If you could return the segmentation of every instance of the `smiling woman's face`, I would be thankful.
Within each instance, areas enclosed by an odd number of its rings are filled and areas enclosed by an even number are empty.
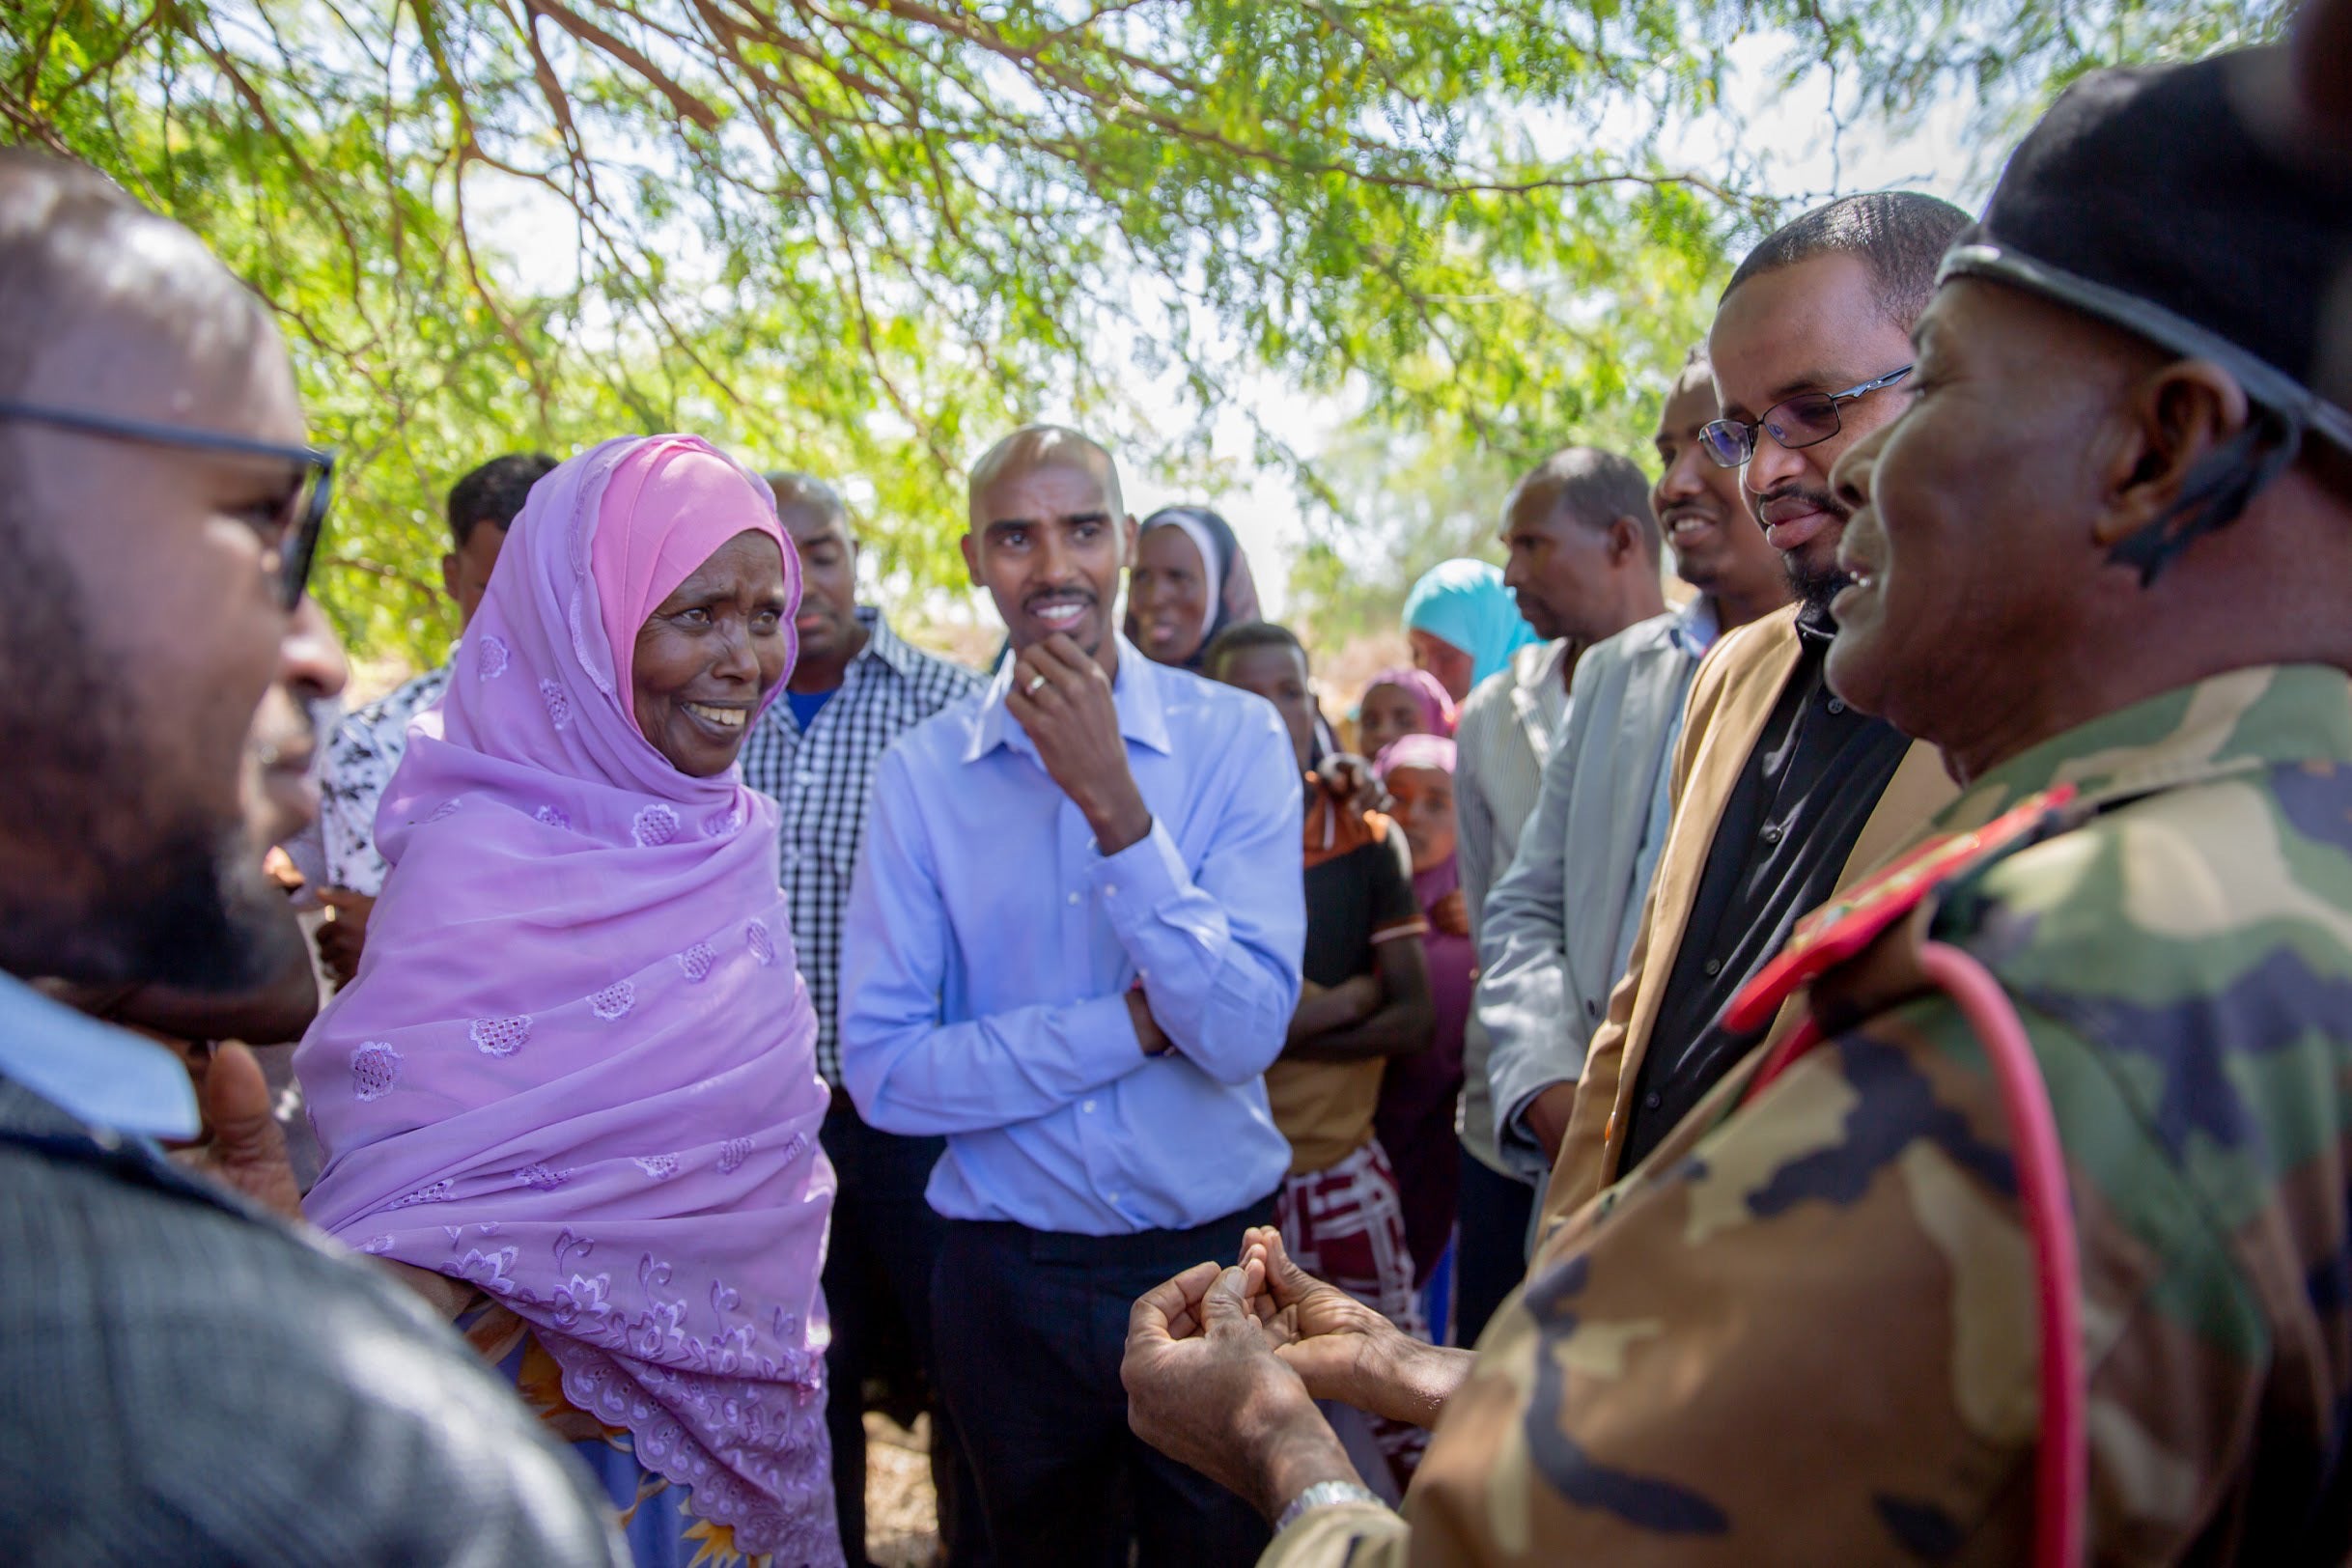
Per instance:
[[[1161,664],[1180,665],[1198,652],[1204,639],[1211,597],[1201,551],[1180,526],[1162,525],[1140,534],[1129,581],[1129,608],[1138,645],[1147,658]]]
[[[747,530],[723,544],[653,612],[637,634],[633,657],[631,707],[640,731],[675,768],[692,777],[714,776],[732,766],[764,697],[787,673],[790,654],[787,593],[781,552],[772,537]]]

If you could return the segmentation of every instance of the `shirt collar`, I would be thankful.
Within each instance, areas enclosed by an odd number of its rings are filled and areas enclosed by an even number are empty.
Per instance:
[[[1554,729],[1568,701],[1568,672],[1582,648],[1575,639],[1564,638],[1522,648],[1512,656],[1513,661],[1506,673],[1494,679],[1509,681],[1507,692],[1512,712],[1526,734],[1539,763],[1548,755]]]
[[[1563,661],[1572,657],[1578,645],[1571,638],[1559,638],[1523,650],[1515,656],[1514,681],[1522,690],[1536,691],[1554,685],[1564,686],[1560,673]]]
[[[1826,605],[1806,603],[1800,605],[1795,621],[1795,629],[1810,651],[1825,652],[1836,633],[1836,626]]]
[[[1680,650],[1693,658],[1703,657],[1721,635],[1720,609],[1712,595],[1699,595],[1677,612],[1668,629],[1670,636]]]
[[[2352,683],[2343,672],[2320,666],[2254,666],[2216,676],[2103,715],[2027,750],[1975,781],[1941,815],[1940,825],[1960,829],[1990,820],[2024,798],[2061,783],[2073,783],[2086,802],[2116,798],[2298,763],[2352,764]]]
[[[882,612],[877,607],[860,605],[853,611],[858,623],[868,633],[868,640],[854,663],[871,658],[905,679],[913,679],[917,673],[916,661],[922,657],[891,630]]]
[[[0,974],[0,1073],[85,1123],[131,1134],[188,1139],[202,1131],[196,1097],[186,1067],[165,1048],[134,1034],[96,1021],[42,994],[11,975]]]
[[[1163,684],[1168,674],[1140,654],[1121,633],[1113,632],[1117,648],[1117,672],[1114,682],[1114,700],[1123,738],[1165,755],[1172,752],[1165,716]],[[984,694],[978,721],[962,760],[974,763],[1000,745],[1033,755],[1034,747],[1005,708],[1017,660],[1008,652]]]

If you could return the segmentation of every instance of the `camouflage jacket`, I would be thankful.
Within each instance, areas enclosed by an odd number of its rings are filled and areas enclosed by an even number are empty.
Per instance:
[[[2338,671],[2297,667],[2237,671],[2108,715],[2023,754],[1974,784],[1938,819],[1941,832],[1974,827],[2058,781],[2080,789],[2063,832],[1961,867],[1936,889],[1927,929],[1988,965],[2022,1014],[2057,1111],[2080,1228],[2089,1389],[2091,1561],[2339,1563],[2352,1543],[2344,1438],[2352,1421],[2352,1252],[2345,1157],[2352,1113],[2352,685]],[[1401,1517],[1364,1506],[1311,1513],[1271,1547],[1266,1564],[2002,1563],[2026,1560],[2038,1409],[2033,1279],[1998,1094],[1974,1040],[1950,1004],[1935,993],[1894,1004],[1819,1047],[1742,1106],[1751,1057],[1642,1166],[1546,1237],[1526,1284],[1488,1328],[1472,1376],[1451,1400]]]

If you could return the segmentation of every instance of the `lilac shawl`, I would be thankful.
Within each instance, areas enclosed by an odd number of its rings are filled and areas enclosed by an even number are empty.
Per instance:
[[[314,1221],[360,1249],[474,1283],[527,1321],[561,1369],[567,1397],[610,1426],[630,1428],[639,1464],[691,1489],[694,1513],[732,1529],[739,1551],[838,1564],[822,1371],[829,1332],[818,1288],[834,1180],[816,1141],[827,1096],[813,1068],[814,1018],[798,974],[777,877],[777,808],[728,773],[699,780],[677,771],[639,733],[619,682],[603,601],[650,592],[636,567],[617,588],[592,570],[592,538],[661,486],[630,479],[691,452],[707,485],[711,448],[688,437],[611,439],[565,463],[535,486],[455,659],[439,738],[419,729],[382,799],[377,832],[393,873],[374,912],[358,976],[317,1019],[294,1060],[329,1164],[304,1205]],[[796,607],[800,576],[764,484],[747,471],[715,539],[752,527],[778,537]],[[712,526],[703,509],[671,510],[673,527]]]

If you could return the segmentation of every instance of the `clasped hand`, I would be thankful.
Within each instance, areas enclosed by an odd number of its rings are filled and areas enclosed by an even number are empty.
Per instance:
[[[1144,1295],[1133,1309],[1122,1377],[1130,1395],[1130,1425],[1144,1441],[1256,1503],[1270,1517],[1315,1481],[1357,1479],[1338,1441],[1312,1401],[1334,1398],[1377,1410],[1384,1401],[1365,1401],[1386,1381],[1382,1372],[1406,1337],[1379,1313],[1301,1270],[1288,1256],[1275,1228],[1247,1230],[1239,1266],[1197,1265]]]
[[[1390,1380],[1398,1362],[1416,1343],[1378,1311],[1341,1290],[1307,1274],[1288,1256],[1278,1227],[1266,1226],[1245,1231],[1241,1269],[1250,1291],[1246,1302],[1269,1349],[1299,1377],[1312,1398],[1343,1401],[1381,1414],[1389,1414],[1381,1390]]]

